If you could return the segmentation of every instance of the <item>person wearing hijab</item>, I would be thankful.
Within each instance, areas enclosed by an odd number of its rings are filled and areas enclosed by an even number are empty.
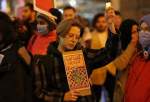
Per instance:
[[[143,50],[143,54],[146,59],[149,59],[150,55],[150,14],[148,15],[147,15],[141,18],[140,22],[141,28],[141,30],[139,34],[139,40]]]
[[[150,102],[150,83],[149,78],[150,80],[150,73],[149,75],[150,70],[150,66],[149,51],[150,38],[149,33],[150,25],[149,27],[150,21],[150,15],[147,15],[143,17],[142,16],[141,23],[140,27],[142,28],[139,35],[139,41],[141,45],[141,47],[137,53],[131,65],[131,67],[129,71],[129,74],[128,79],[126,83],[125,91],[124,102]],[[146,51],[146,55],[145,53]]]

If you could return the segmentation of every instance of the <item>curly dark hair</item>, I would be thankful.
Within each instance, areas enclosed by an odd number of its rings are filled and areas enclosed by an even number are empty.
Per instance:
[[[95,15],[92,22],[92,27],[96,28],[94,27],[96,27],[96,23],[100,17],[104,17],[104,13],[99,13]]]
[[[127,19],[123,21],[121,25],[119,30],[121,33],[120,37],[121,41],[122,49],[125,50],[130,42],[131,40],[131,33],[132,27],[133,25],[137,25],[138,27],[138,24],[135,20],[131,19]]]

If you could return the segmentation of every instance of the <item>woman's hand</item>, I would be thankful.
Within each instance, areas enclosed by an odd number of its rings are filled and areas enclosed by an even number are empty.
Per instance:
[[[107,9],[106,9],[105,13],[105,17],[107,21],[108,25],[109,28],[112,33],[116,34],[115,25],[114,26],[115,15],[116,17],[114,9],[111,7]]]
[[[79,94],[77,91],[68,91],[70,92],[66,92],[64,96],[64,100],[65,102],[72,101],[77,101]]]

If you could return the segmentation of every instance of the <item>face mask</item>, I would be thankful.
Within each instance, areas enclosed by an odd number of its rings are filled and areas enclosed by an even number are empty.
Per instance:
[[[139,39],[141,46],[142,44],[143,51],[143,55],[146,60],[149,59],[150,55],[150,32],[146,32],[142,31],[139,33]]]
[[[140,44],[141,44],[143,48],[150,47],[150,32],[144,32],[142,30],[139,34],[139,38]]]
[[[42,35],[47,35],[49,33],[48,29],[48,25],[37,25],[37,29],[38,33],[40,33]]]

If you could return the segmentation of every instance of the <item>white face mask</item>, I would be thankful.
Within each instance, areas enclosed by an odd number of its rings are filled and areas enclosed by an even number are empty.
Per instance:
[[[47,35],[49,33],[48,29],[48,25],[47,24],[43,25],[38,24],[37,27],[38,34],[39,33],[42,35]]]

